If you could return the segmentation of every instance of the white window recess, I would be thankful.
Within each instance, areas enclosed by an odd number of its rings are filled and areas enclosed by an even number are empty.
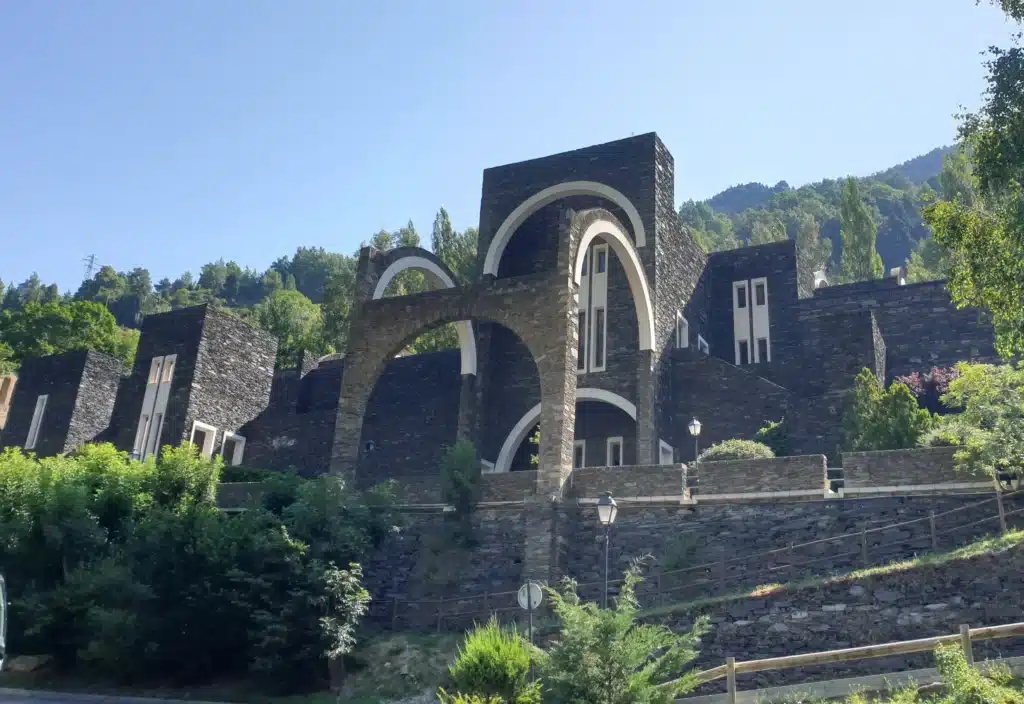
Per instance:
[[[698,333],[697,340],[697,347],[700,352],[704,354],[708,355],[710,354],[709,345],[705,339]]]
[[[217,431],[216,427],[197,421],[193,423],[189,442],[198,448],[201,458],[210,459],[214,448]]]
[[[169,398],[171,391],[176,361],[176,354],[159,357],[154,357],[151,361],[133,449],[133,453],[141,460],[158,453]]]
[[[230,466],[237,466],[241,464],[243,458],[245,445],[246,441],[244,437],[235,433],[225,432],[221,447],[221,454],[226,464]]]
[[[573,465],[574,469],[585,467],[585,451],[586,443],[585,439],[574,441],[574,448]]]
[[[659,464],[664,465],[669,465],[673,464],[674,456],[674,450],[672,446],[663,440],[659,440]]]
[[[37,399],[24,447],[25,450],[32,450],[36,447],[44,414],[48,399],[48,395],[39,395]]]
[[[592,246],[584,255],[578,298],[579,303],[578,324],[579,331],[577,373],[583,373],[604,371],[606,367],[607,347],[607,282],[610,252],[607,244],[598,244]]]
[[[736,365],[750,364],[751,323],[750,310],[750,281],[733,281],[732,289],[734,329],[734,353]]]
[[[606,448],[606,462],[607,466],[621,466],[623,463],[623,437],[611,437],[607,439]]]
[[[766,363],[771,361],[770,327],[767,278],[763,277],[751,280],[750,285],[753,295],[751,310],[751,321],[753,342],[751,349],[754,363]]]
[[[689,347],[689,327],[688,322],[681,312],[677,311],[675,337],[676,348],[680,349]]]

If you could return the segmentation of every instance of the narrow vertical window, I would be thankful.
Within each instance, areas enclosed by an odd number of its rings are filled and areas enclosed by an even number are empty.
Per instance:
[[[598,371],[603,370],[605,366],[605,331],[605,311],[602,307],[594,310],[594,361],[593,370]]]
[[[762,337],[757,339],[757,348],[758,362],[763,363],[770,361],[769,359],[768,344],[768,340]]]
[[[750,363],[749,358],[749,349],[748,342],[745,340],[739,342],[739,365],[747,365]]]
[[[37,443],[44,414],[48,398],[48,395],[39,395],[37,399],[32,418],[28,435],[24,447],[25,450],[31,450],[35,448]]]
[[[588,331],[586,325],[586,312],[580,311],[578,315],[578,370],[582,371],[586,371],[586,353],[587,349],[586,340]]]
[[[764,283],[757,283],[755,287],[755,304],[758,306],[764,306],[766,303],[766,291]]]
[[[741,309],[746,308],[747,304],[747,290],[745,286],[737,286],[736,289],[736,298],[737,308]]]
[[[623,441],[621,437],[615,437],[607,439],[607,466],[622,466],[622,447]]]
[[[574,453],[573,468],[582,468],[585,464],[585,440],[578,440],[574,442]]]
[[[137,455],[141,455],[145,441],[149,431],[150,423],[150,418],[148,414],[143,414],[138,427],[135,441],[133,447],[133,452]]]
[[[222,445],[221,453],[225,463],[231,466],[237,466],[241,464],[244,455],[245,437],[232,433],[225,433]]]
[[[607,247],[603,247],[597,250],[597,264],[596,273],[605,273],[607,266]]]
[[[676,329],[676,347],[680,349],[688,347],[689,332],[688,329],[688,321],[684,318],[680,312],[677,312]]]

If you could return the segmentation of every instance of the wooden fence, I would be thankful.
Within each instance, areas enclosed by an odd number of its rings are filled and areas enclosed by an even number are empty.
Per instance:
[[[768,671],[776,671],[796,668],[933,651],[937,646],[960,643],[968,663],[974,664],[972,642],[1024,636],[1024,622],[1015,623],[971,629],[968,625],[961,625],[959,633],[935,637],[780,657],[738,662],[731,656],[724,665],[699,672],[696,680],[701,684],[725,678],[727,683],[726,701],[730,704],[736,704],[737,685],[736,680],[737,675]],[[661,686],[670,686],[672,681]]]

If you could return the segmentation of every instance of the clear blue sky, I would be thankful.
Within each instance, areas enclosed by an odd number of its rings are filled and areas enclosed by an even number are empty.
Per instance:
[[[0,3],[0,280],[20,282],[33,272],[65,289],[78,287],[87,253],[122,270],[145,265],[158,280],[222,257],[261,269],[302,244],[349,252],[378,229],[397,229],[411,217],[426,240],[437,208],[445,205],[459,229],[477,223],[482,169],[655,130],[676,157],[676,199],[705,198],[737,182],[786,180],[793,185],[849,173],[868,174],[952,141],[958,106],[976,107],[984,86],[981,50],[994,43],[1006,46],[1012,28],[995,8],[965,0],[662,0],[382,0],[162,0],[48,0]]]

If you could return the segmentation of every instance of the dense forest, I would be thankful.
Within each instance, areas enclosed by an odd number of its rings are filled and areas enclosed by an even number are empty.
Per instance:
[[[12,372],[25,357],[89,347],[102,350],[131,362],[141,322],[146,315],[204,303],[215,305],[263,327],[279,339],[279,362],[291,365],[303,349],[322,354],[343,350],[353,290],[357,255],[301,246],[259,271],[222,259],[201,265],[197,276],[188,270],[174,280],[166,278],[154,282],[147,267],[123,271],[103,265],[75,291],[62,292],[34,274],[21,283],[0,284],[0,373]],[[798,241],[800,276],[809,277],[818,269],[827,269],[831,283],[881,277],[883,271],[909,262],[912,281],[943,277],[943,258],[921,218],[921,207],[937,197],[950,198],[971,186],[965,154],[950,148],[941,148],[866,178],[828,179],[794,189],[784,182],[771,186],[755,183],[734,186],[703,202],[687,201],[680,206],[680,215],[708,252],[793,238]],[[456,231],[443,208],[434,219],[429,246],[464,281],[472,280],[477,242],[477,230]],[[380,231],[364,243],[383,249],[424,244],[411,221],[396,232]],[[409,346],[408,354],[457,346],[455,330],[449,325],[424,335]],[[391,283],[387,295],[425,291],[427,284],[421,272],[406,271]]]

